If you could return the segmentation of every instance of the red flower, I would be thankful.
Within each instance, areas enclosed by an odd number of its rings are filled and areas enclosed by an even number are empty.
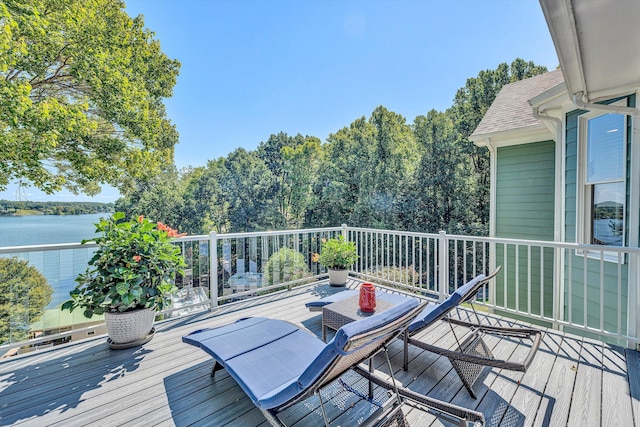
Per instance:
[[[139,223],[142,223],[144,219],[144,215],[139,215],[137,220],[138,220]]]
[[[135,262],[139,262],[140,261],[142,257],[139,255],[135,255],[134,257],[133,255],[133,259]]]

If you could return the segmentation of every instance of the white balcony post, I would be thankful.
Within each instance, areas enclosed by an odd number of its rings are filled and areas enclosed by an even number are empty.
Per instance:
[[[439,231],[438,242],[439,253],[438,262],[438,271],[439,287],[438,291],[439,295],[439,300],[442,301],[446,298],[446,295],[448,291],[448,286],[449,264],[448,247],[446,233],[445,231]]]
[[[639,274],[640,266],[640,254],[628,254],[629,264],[628,303],[628,331],[627,335],[636,339],[636,342],[627,342],[627,348],[633,348],[640,351],[640,345],[637,340],[640,338],[640,320],[639,316],[640,310],[640,278]]]
[[[563,315],[564,307],[565,275],[563,265],[563,260],[566,256],[566,252],[564,248],[559,248],[554,248],[554,267],[553,282],[552,284],[554,292],[553,301],[553,329],[559,330],[563,330],[563,326],[558,322],[561,320],[565,320]]]
[[[210,266],[210,273],[209,271],[210,279],[209,283],[210,287],[210,295],[211,305],[210,310],[213,311],[218,304],[218,276],[217,272],[218,268],[217,241],[217,236],[215,231],[211,231],[209,235],[209,244]]]

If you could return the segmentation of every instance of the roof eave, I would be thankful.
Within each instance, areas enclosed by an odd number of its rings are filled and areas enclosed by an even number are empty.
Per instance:
[[[635,54],[640,36],[640,27],[637,23],[637,16],[640,16],[640,2],[604,2],[600,0],[539,0],[559,61],[567,87],[568,93],[571,98],[575,96],[584,103],[594,103],[637,91],[640,86],[640,55]]]
[[[526,144],[529,143],[545,141],[553,139],[553,135],[544,124],[540,123],[535,125],[503,131],[489,133],[476,135],[472,135],[468,138],[477,146],[482,147],[492,147],[492,148]]]

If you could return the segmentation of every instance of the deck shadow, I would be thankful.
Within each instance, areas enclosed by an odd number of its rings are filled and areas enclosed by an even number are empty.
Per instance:
[[[72,359],[66,354],[42,361],[35,365],[30,364],[11,372],[0,374],[0,424],[7,425],[18,423],[56,411],[62,413],[77,408],[79,404],[86,401],[85,393],[99,389],[106,383],[128,375],[137,370],[141,362],[149,351],[141,347],[119,350],[111,350],[105,340],[103,344],[90,343],[85,349],[75,352]],[[42,356],[42,353],[26,356],[25,358]]]

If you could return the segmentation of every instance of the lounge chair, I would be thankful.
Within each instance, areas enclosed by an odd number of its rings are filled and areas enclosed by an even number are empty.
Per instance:
[[[277,426],[283,425],[277,416],[282,410],[315,394],[319,397],[325,424],[329,425],[320,390],[337,379],[351,368],[372,383],[392,391],[390,399],[380,406],[367,421],[376,425],[381,421],[400,414],[402,399],[408,399],[421,404],[440,415],[455,419],[459,424],[466,421],[484,425],[484,418],[481,413],[442,402],[400,387],[396,384],[388,356],[386,358],[392,381],[383,380],[369,371],[356,365],[382,351],[386,356],[386,345],[399,336],[413,318],[423,310],[424,306],[415,299],[409,299],[380,313],[346,325],[337,331],[332,341],[326,344],[316,337],[288,322],[264,318],[249,318],[221,327],[196,331],[182,338],[184,342],[202,348],[215,359],[211,375],[224,368],[238,383],[271,424]]]
[[[408,344],[445,356],[449,359],[466,389],[473,398],[477,397],[473,389],[475,383],[481,376],[485,367],[496,367],[505,369],[525,372],[532,362],[541,340],[541,331],[533,328],[512,328],[487,325],[482,324],[472,302],[479,290],[499,273],[502,267],[498,267],[495,271],[488,276],[481,274],[460,287],[441,303],[430,303],[424,309],[408,326],[405,333],[400,336],[404,342],[404,351],[403,370],[408,370]],[[496,359],[483,339],[484,334],[490,334],[517,339],[526,339],[531,341],[531,346],[526,356],[521,360],[515,361]],[[436,323],[439,319],[448,322],[456,340],[457,349],[453,350],[442,348],[428,343],[414,337],[426,328]],[[470,302],[477,322],[467,322],[450,317],[451,312],[464,302]],[[324,305],[351,296],[345,291],[332,295],[330,302],[326,298],[308,303],[307,307],[313,311]],[[458,338],[453,325],[463,326],[470,329],[470,334],[461,342]]]

